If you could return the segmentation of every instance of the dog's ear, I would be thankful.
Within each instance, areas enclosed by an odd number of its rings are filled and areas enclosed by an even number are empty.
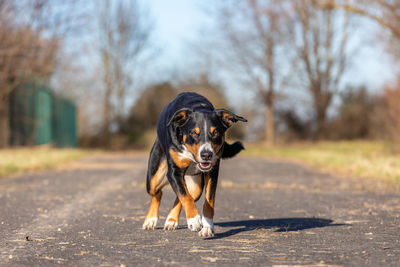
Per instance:
[[[167,127],[171,125],[173,123],[179,127],[181,127],[185,125],[188,122],[190,114],[192,113],[192,110],[187,108],[183,108],[175,112],[174,114],[167,124]]]
[[[223,109],[216,109],[215,112],[222,122],[225,127],[228,128],[238,121],[248,122],[247,121],[246,119],[231,112],[227,110]]]

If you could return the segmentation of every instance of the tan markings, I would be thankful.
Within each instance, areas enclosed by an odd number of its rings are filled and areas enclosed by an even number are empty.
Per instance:
[[[167,171],[168,166],[167,165],[167,161],[165,160],[163,160],[160,164],[157,171],[151,179],[150,182],[150,189],[149,194],[153,196],[159,191],[166,185],[168,184],[168,181],[165,176]]]
[[[159,191],[156,195],[152,197],[152,198],[149,210],[146,217],[145,221],[150,218],[157,218],[158,216],[158,212],[161,200],[162,195],[162,191]]]
[[[199,215],[199,213],[194,202],[194,199],[189,195],[191,194],[188,194],[184,195],[178,195],[180,201],[183,207],[186,214],[186,218],[189,219],[189,218],[193,218],[197,215]]]
[[[179,123],[185,121],[187,118],[187,111],[185,110],[183,111],[182,111],[177,114],[176,114],[175,118],[175,122]]]
[[[216,128],[217,127],[210,127],[210,133],[213,134],[214,134],[214,132]]]
[[[200,128],[197,127],[192,130],[197,134],[200,134]]]
[[[214,215],[214,206],[215,196],[215,192],[211,192],[211,178],[209,174],[205,175],[205,201],[203,207],[203,216],[207,217],[212,219]]]
[[[232,120],[232,116],[228,113],[227,112],[223,112],[222,119],[230,125],[234,124],[233,123]]]
[[[203,216],[208,217],[206,218],[210,218],[212,219],[214,215],[214,207],[210,205],[210,203],[206,201],[205,200],[203,207]]]
[[[222,152],[221,149],[224,143],[225,138],[223,136],[220,144],[211,143],[211,145],[216,154],[216,155],[221,156],[222,153],[220,152]]]
[[[168,221],[172,221],[179,222],[179,217],[181,210],[182,206],[181,202],[180,202],[178,197],[177,197],[174,203],[173,207],[169,213],[167,219],[168,217]]]
[[[219,153],[221,149],[223,142],[220,144],[211,143],[211,145],[216,154],[219,155]]]
[[[187,137],[187,135],[183,135],[183,142],[186,143]]]
[[[182,158],[181,157],[178,152],[175,151],[171,148],[169,151],[171,157],[173,161],[179,168],[183,169],[188,167],[191,161],[190,159]]]
[[[185,181],[187,189],[189,193],[196,202],[201,195],[203,190],[202,185],[202,176],[200,175],[193,176],[187,175],[185,177]]]
[[[190,144],[184,144],[189,152],[193,154],[191,155],[196,155],[194,156],[198,155],[198,152],[201,146],[201,143],[197,143],[199,144],[188,145]]]

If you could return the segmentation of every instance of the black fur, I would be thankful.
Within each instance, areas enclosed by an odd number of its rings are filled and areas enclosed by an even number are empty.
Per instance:
[[[244,118],[224,109],[215,109],[213,105],[204,97],[196,93],[190,92],[186,92],[180,94],[164,108],[159,118],[157,128],[157,137],[151,151],[148,164],[147,183],[147,191],[150,192],[150,182],[152,178],[157,171],[160,163],[163,159],[167,159],[168,167],[167,178],[175,192],[184,193],[183,185],[181,179],[186,170],[180,170],[172,160],[169,151],[172,147],[174,151],[182,152],[183,135],[186,134],[188,137],[187,143],[192,144],[197,141],[187,133],[199,119],[209,120],[209,124],[215,126],[221,134],[220,136],[211,140],[216,143],[222,142],[225,131],[234,123],[238,121],[248,121]],[[219,155],[223,159],[232,158],[245,148],[241,142],[236,142],[232,144],[224,142],[222,146],[222,154]],[[186,117],[179,114],[183,112]],[[225,113],[225,120],[222,118]]]
[[[222,159],[226,159],[231,158],[237,155],[240,151],[245,149],[242,143],[238,141],[232,144],[229,144],[225,142],[223,148]]]
[[[153,196],[159,196],[163,185],[165,185],[164,181],[152,180],[155,176],[161,179],[157,173],[160,169],[160,164],[166,162],[167,166],[166,175],[169,183],[185,209],[185,205],[194,207],[186,203],[197,200],[200,196],[194,196],[187,198],[187,194],[188,190],[186,186],[185,175],[197,176],[201,175],[201,181],[195,183],[202,191],[207,177],[209,184],[206,197],[207,201],[214,201],[218,178],[220,159],[230,158],[235,156],[244,148],[241,142],[236,142],[232,144],[225,143],[225,133],[228,128],[238,121],[247,121],[246,119],[227,110],[223,109],[215,109],[213,105],[204,97],[195,93],[188,92],[180,94],[169,104],[164,109],[159,118],[157,126],[157,137],[150,153],[150,157],[148,162],[147,183],[147,192]],[[186,213],[194,208],[187,208]],[[207,153],[213,157],[206,157]]]

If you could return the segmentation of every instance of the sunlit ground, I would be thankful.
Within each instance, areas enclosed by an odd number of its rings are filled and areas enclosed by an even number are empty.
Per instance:
[[[61,164],[82,158],[92,152],[80,149],[61,149],[45,147],[37,147],[35,148],[26,148],[6,149],[0,150],[0,178],[5,176],[33,171],[44,170],[49,169]]]
[[[348,141],[344,142],[331,142],[307,143],[279,146],[268,148],[258,144],[247,144],[246,148],[243,155],[260,156],[289,160],[304,164],[323,171],[345,175],[377,179],[385,181],[400,182],[400,154],[394,154],[389,145],[380,142],[364,141]]]
[[[375,179],[384,181],[400,183],[400,154],[393,153],[389,146],[383,142],[361,141],[347,141],[341,142],[301,143],[289,145],[279,145],[275,147],[268,147],[258,144],[246,144],[246,150],[239,155],[244,156],[252,156],[288,160],[303,164],[322,171],[342,175],[348,175]],[[94,150],[72,149],[62,149],[46,147],[41,147],[37,148],[24,148],[0,150],[0,177],[34,171],[50,169],[60,165],[80,159],[87,155],[100,152]]]

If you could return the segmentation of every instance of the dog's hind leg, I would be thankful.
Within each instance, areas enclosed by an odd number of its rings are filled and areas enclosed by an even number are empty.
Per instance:
[[[158,212],[162,196],[162,188],[169,182],[166,178],[167,164],[165,156],[157,139],[155,142],[151,151],[149,160],[146,185],[147,187],[147,191],[152,197],[151,204],[143,225],[143,229],[148,230],[152,229],[154,230],[157,224],[158,218]]]

